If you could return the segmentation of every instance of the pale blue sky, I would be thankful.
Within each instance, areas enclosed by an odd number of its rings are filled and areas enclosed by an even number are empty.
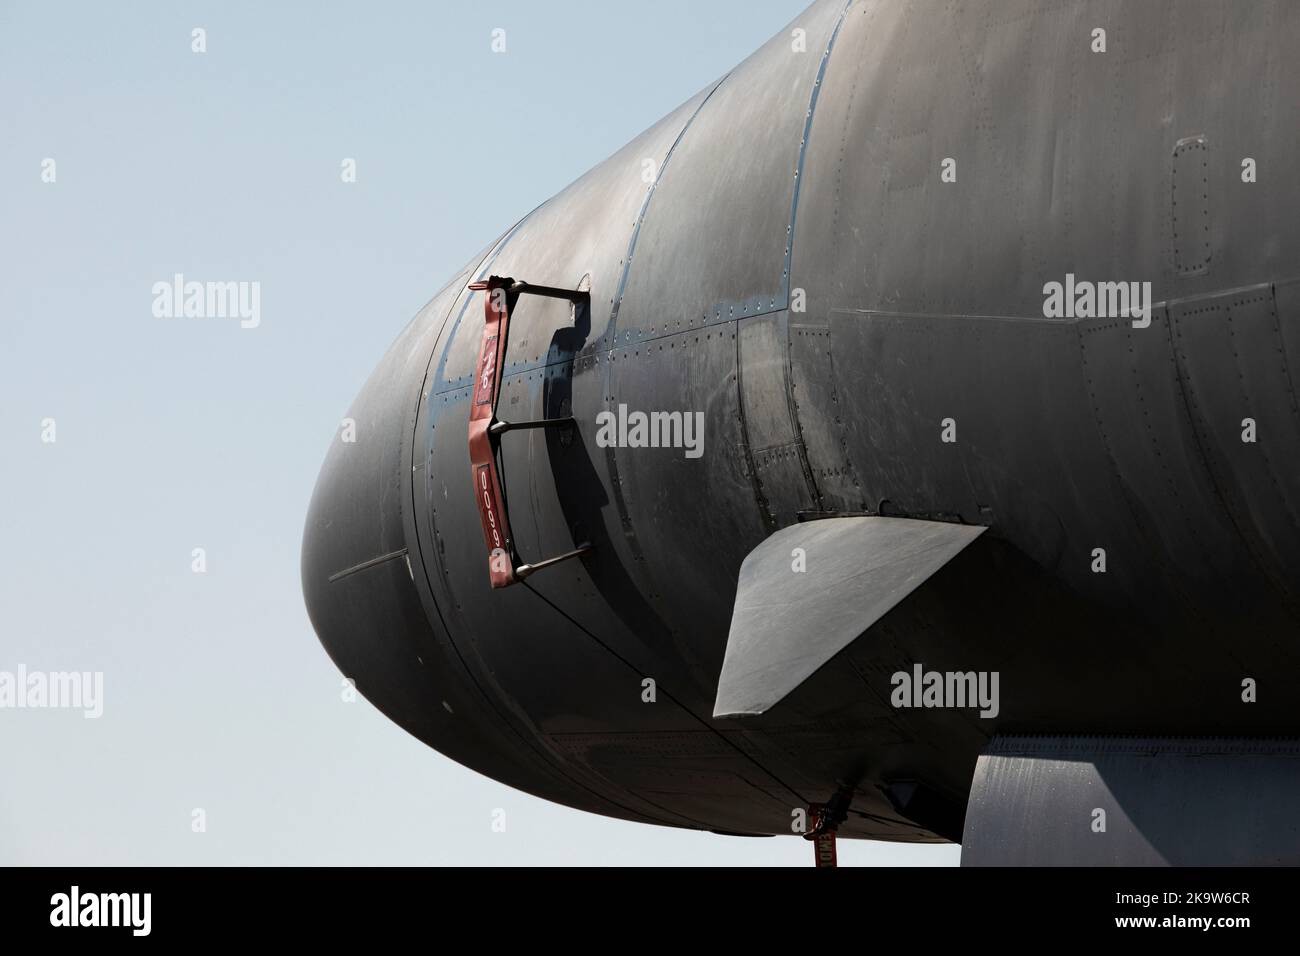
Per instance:
[[[0,1],[0,489],[0,669],[104,671],[104,716],[94,721],[70,711],[0,709],[0,864],[594,864],[809,864],[811,847],[796,839],[744,840],[619,822],[544,803],[460,767],[412,738],[365,703],[341,703],[338,674],[314,637],[300,597],[299,552],[305,509],[326,448],[353,395],[398,331],[459,266],[516,220],[747,55],[800,11],[799,0],[658,0],[654,3],[64,3]],[[159,320],[151,314],[151,285],[174,275],[261,282],[261,326],[245,330],[234,320]],[[956,863],[957,849],[844,842],[843,863]],[[476,116],[509,114],[522,149],[485,150]],[[342,158],[357,158],[358,183],[340,183]],[[490,31],[507,29],[508,54],[490,53]],[[191,28],[206,28],[208,52],[191,53]],[[191,573],[192,548],[206,548],[208,573]],[[207,811],[207,833],[190,831],[193,807]],[[57,420],[57,442],[41,443],[43,418]],[[491,811],[507,810],[507,832],[491,833]],[[57,182],[41,182],[41,161],[56,160]]]

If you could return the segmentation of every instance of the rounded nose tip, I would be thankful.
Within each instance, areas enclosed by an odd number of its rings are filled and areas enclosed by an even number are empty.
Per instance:
[[[400,436],[385,428],[381,417],[367,409],[370,389],[368,385],[329,447],[309,505],[302,544],[302,585],[307,611],[319,639],[344,676],[353,679],[365,695],[377,703],[392,693],[382,665],[385,657],[411,622],[422,617],[409,569],[400,511],[396,505],[399,493]]]
[[[304,599],[310,619],[323,648],[359,693],[401,727],[450,758],[510,784],[571,804],[575,798],[503,717],[467,673],[426,581],[417,543],[408,543],[402,502],[410,513],[412,494],[409,445],[415,424],[409,418],[422,384],[421,350],[402,336],[372,374],[331,443],[308,508],[301,558]]]
[[[409,418],[423,369],[407,333],[396,342],[369,378],[335,434],[318,477],[307,513],[302,549],[302,584],[307,611],[319,640],[346,679],[353,681],[357,690],[394,721],[439,750],[463,752],[456,742],[461,733],[452,717],[464,697],[458,672],[448,663],[443,638],[434,633],[414,578],[423,572],[417,554],[409,553],[401,501],[411,502],[408,446],[413,425]]]
[[[448,757],[500,781],[552,801],[613,816],[639,817],[603,796],[588,782],[580,782],[554,753],[535,739],[536,729],[519,723],[508,703],[489,695],[488,682],[470,674],[464,652],[448,629],[421,556],[418,510],[428,506],[421,484],[412,486],[412,460],[422,460],[431,469],[411,416],[418,403],[431,346],[417,320],[399,338],[368,380],[330,446],[308,509],[302,549],[302,573],[305,604],[319,640],[342,673],[366,699],[404,729]]]

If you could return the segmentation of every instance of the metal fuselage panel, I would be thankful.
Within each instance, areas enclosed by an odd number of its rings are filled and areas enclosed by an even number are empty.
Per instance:
[[[308,590],[314,623],[339,665],[390,717],[457,760],[549,799],[632,819],[737,832],[788,833],[791,811],[849,784],[858,790],[843,834],[911,840],[955,838],[951,813],[907,812],[883,791],[914,781],[960,818],[978,752],[993,733],[1295,734],[1300,583],[1300,283],[1300,235],[1292,177],[1299,147],[1300,11],[1285,3],[902,3],[817,2],[752,57],[517,224],[418,315],[358,400],[389,444],[348,482],[355,497],[382,492],[378,512],[358,508],[343,545],[304,567],[304,581],[406,547],[412,569],[391,580],[393,561]],[[879,514],[986,525],[989,531],[769,713],[737,722],[710,718],[741,561],[766,535],[810,512]],[[593,553],[505,590],[490,589],[464,439],[484,302],[464,286],[491,273],[570,289],[590,278],[591,313],[576,325],[565,301],[522,301],[515,312],[499,414],[515,421],[574,415],[575,430],[508,434],[501,446],[513,533],[525,560],[593,543]],[[890,675],[919,663],[934,669],[1000,672],[1000,714],[890,707]],[[599,446],[597,414],[621,409],[703,414],[703,451]],[[1044,317],[1045,282],[1150,282],[1152,319]],[[309,541],[343,533],[333,522],[328,461],[309,522]],[[403,605],[392,626],[424,633],[352,638],[376,606]],[[1253,706],[1240,702],[1244,677],[1268,689]],[[1244,418],[1257,422],[1258,442],[1240,441]],[[384,598],[338,597],[374,585]],[[1092,52],[1096,27],[1106,29],[1106,52]],[[348,636],[327,618],[347,614]],[[1241,180],[1249,156],[1259,180]]]

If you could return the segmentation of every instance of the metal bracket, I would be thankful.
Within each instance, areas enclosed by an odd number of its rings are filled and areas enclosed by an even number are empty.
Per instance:
[[[492,588],[501,588],[520,581],[537,571],[588,552],[592,547],[584,542],[569,552],[532,563],[521,563],[512,538],[499,458],[501,436],[510,431],[523,429],[573,427],[575,420],[571,417],[512,423],[498,419],[496,413],[507,348],[512,302],[521,294],[567,299],[576,305],[589,299],[589,292],[535,285],[505,277],[491,276],[468,286],[469,290],[486,292],[484,330],[476,371],[468,425],[468,442],[473,486],[489,557],[489,577]]]

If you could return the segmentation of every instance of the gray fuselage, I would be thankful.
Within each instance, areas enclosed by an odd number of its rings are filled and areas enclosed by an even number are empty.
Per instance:
[[[740,65],[520,221],[448,283],[403,331],[353,404],[357,441],[332,444],[311,505],[304,542],[303,583],[313,624],[340,671],[397,724],[459,762],[549,800],[625,819],[738,833],[790,833],[792,811],[851,787],[855,791],[842,835],[916,841],[959,839],[975,759],[993,734],[1297,734],[1300,685],[1300,235],[1296,175],[1300,144],[1300,6],[1286,2],[922,2],[821,0]],[[768,713],[734,721],[711,717],[741,561],[775,529],[829,514],[885,515],[986,526],[980,538]],[[523,296],[515,308],[499,414],[514,421],[573,415],[577,428],[506,435],[501,465],[517,552],[532,560],[590,543],[591,553],[493,591],[467,459],[466,420],[484,321],[483,296],[466,285],[492,274],[571,289],[590,281],[590,309]],[[915,666],[1000,674],[999,714],[891,706],[891,675]],[[598,443],[598,415],[629,411],[702,413],[702,453]],[[1052,316],[1045,286],[1075,283],[1150,283],[1149,323],[1128,315]],[[1258,700],[1243,704],[1245,680],[1258,682]]]

